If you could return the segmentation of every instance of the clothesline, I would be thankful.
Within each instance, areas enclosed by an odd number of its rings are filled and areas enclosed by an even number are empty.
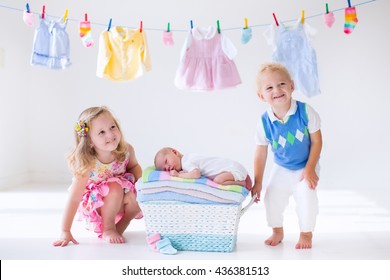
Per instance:
[[[26,9],[17,8],[4,5],[0,4],[0,8],[18,11],[22,12]],[[271,23],[265,23],[261,24],[248,25],[248,27],[254,28],[267,27]],[[143,27],[143,30],[150,31],[166,31],[166,29],[157,28]],[[305,16],[305,20],[323,16],[324,13],[316,14]],[[354,4],[354,6],[360,6],[372,3],[379,0],[370,0],[360,3]],[[225,31],[236,30],[242,30],[242,26],[237,27],[227,28],[221,28]],[[107,23],[95,22],[91,21],[90,23],[93,25],[104,26],[108,26],[108,20]],[[175,32],[188,32],[188,29],[170,29],[170,31]],[[344,7],[336,9],[330,10],[328,11],[330,12],[336,13],[342,11],[346,8]],[[292,19],[284,20],[278,22],[284,23],[295,22],[296,18]],[[81,19],[74,19],[68,17],[68,21],[80,23]],[[49,14],[44,15],[55,18],[62,18],[62,16],[53,16]],[[35,12],[31,11],[32,14],[40,15],[42,12]],[[135,29],[139,27],[134,27],[126,26],[120,25],[128,28],[133,28]]]

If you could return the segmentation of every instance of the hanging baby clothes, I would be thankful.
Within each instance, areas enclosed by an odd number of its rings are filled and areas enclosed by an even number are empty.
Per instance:
[[[145,31],[135,30],[122,27],[111,27],[109,31],[107,29],[101,33],[99,40],[99,47],[97,63],[97,70],[96,75],[101,78],[105,78],[114,81],[123,81],[136,79],[141,76],[147,71],[151,70],[151,64],[149,50],[147,44]]]
[[[40,21],[35,31],[32,56],[31,59],[31,65],[40,66],[44,66],[53,69],[65,69],[71,65],[70,56],[70,47],[68,35],[66,31],[67,21],[62,18],[56,21],[52,20],[48,20],[40,15]]]
[[[273,61],[281,63],[285,65],[292,76],[295,85],[295,89],[307,97],[311,97],[320,94],[319,80],[318,75],[316,53],[310,42],[310,37],[314,34],[314,30],[307,25],[307,23],[302,24],[300,19],[297,24],[291,27],[286,27],[281,23],[277,26],[272,25],[265,31],[264,35],[268,44],[274,47],[272,57]]]
[[[211,26],[207,29],[195,28],[191,29],[182,48],[180,64],[175,76],[175,84],[177,88],[198,91],[205,91],[218,90],[236,86],[242,82],[233,59],[237,55],[237,50],[229,39],[222,34],[217,32],[215,27]]]

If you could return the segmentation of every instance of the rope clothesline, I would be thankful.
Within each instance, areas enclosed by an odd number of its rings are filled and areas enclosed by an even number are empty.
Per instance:
[[[0,4],[0,8],[2,8],[16,11],[21,12],[22,12],[26,9],[17,8],[4,5]],[[263,27],[267,27],[271,24],[269,23],[262,23],[264,24],[260,24],[248,25],[248,27],[255,28]],[[360,3],[354,4],[354,6],[360,6],[372,3],[377,1],[379,0],[370,0]],[[323,16],[323,13],[319,13],[317,14],[305,16],[305,20]],[[166,31],[166,29],[157,28],[143,27],[143,30],[158,31]],[[236,30],[240,30],[244,27],[240,26],[239,27],[225,28],[222,29],[225,31]],[[104,26],[108,26],[108,24],[107,23],[95,22],[91,21],[90,23],[93,25]],[[188,32],[188,29],[170,29],[170,31],[175,32]],[[344,7],[336,9],[332,10],[328,11],[336,13],[344,10],[346,8]],[[296,18],[292,19],[280,21],[282,23],[296,22]],[[67,20],[73,22],[80,22],[80,19],[76,19],[70,18],[68,16]],[[45,13],[45,15],[54,18],[62,18],[62,16],[55,16],[48,14]],[[40,12],[35,12],[29,11],[34,14],[39,15],[42,13]],[[133,28],[136,29],[136,28],[128,26],[122,25],[121,26],[129,28]]]

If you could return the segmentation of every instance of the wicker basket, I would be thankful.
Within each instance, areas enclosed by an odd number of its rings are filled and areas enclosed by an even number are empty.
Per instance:
[[[241,204],[196,204],[173,201],[158,201],[139,203],[144,215],[147,234],[159,233],[163,237],[168,237],[175,249],[182,251],[232,252],[235,247],[237,236],[238,226],[240,218],[253,203],[253,198],[243,209]]]

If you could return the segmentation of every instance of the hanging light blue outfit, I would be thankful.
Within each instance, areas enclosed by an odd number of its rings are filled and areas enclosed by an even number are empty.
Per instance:
[[[265,31],[264,35],[269,45],[273,46],[272,61],[281,63],[289,70],[295,85],[295,89],[307,97],[312,97],[321,93],[319,83],[316,53],[310,42],[310,35],[314,35],[314,30],[307,25],[307,23],[302,24],[300,20],[295,26],[288,27],[279,22],[279,26],[272,25]]]

